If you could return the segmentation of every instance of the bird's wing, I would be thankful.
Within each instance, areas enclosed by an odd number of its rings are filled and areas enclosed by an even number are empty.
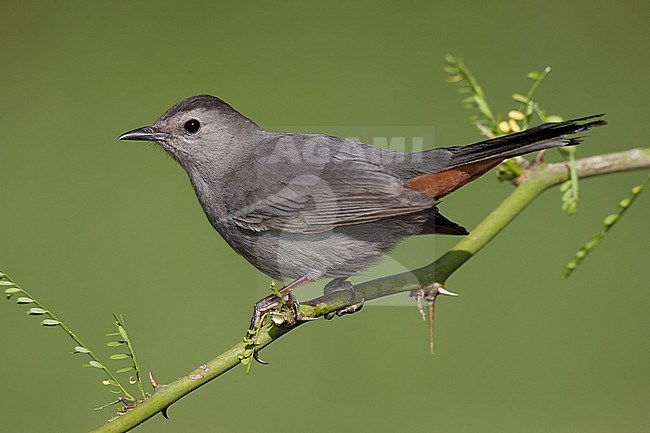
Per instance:
[[[307,143],[312,146],[310,154],[300,153],[307,147],[301,142],[296,148],[287,150],[275,147],[271,155],[256,159],[251,165],[257,180],[248,184],[258,185],[246,193],[244,202],[231,215],[234,222],[243,228],[255,231],[276,230],[293,233],[318,233],[330,230],[338,226],[366,223],[400,215],[417,212],[431,207],[436,203],[433,198],[407,188],[399,177],[386,172],[379,161],[374,163],[372,158],[381,149],[361,147],[356,143],[334,137],[322,136],[306,136],[322,138],[319,143]]]

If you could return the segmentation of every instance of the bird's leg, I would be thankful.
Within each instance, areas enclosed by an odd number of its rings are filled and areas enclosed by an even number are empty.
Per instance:
[[[335,311],[325,314],[324,316],[326,320],[330,320],[336,316],[341,316],[354,313],[360,311],[364,305],[364,299],[362,299],[358,302],[355,303],[356,299],[356,293],[353,285],[345,278],[335,278],[324,287],[324,294],[326,295],[337,292],[348,292],[350,295],[350,300],[347,306]]]
[[[291,318],[297,321],[301,320],[298,316],[298,302],[292,294],[292,290],[308,282],[307,277],[301,277],[277,290],[272,294],[263,298],[254,305],[254,310],[249,331],[254,331],[259,325],[264,314],[270,311],[280,305],[286,305],[289,309],[291,314]]]
[[[238,356],[242,364],[246,365],[247,372],[249,372],[251,367],[251,361],[254,360],[262,364],[269,364],[260,359],[256,348],[257,342],[258,334],[266,319],[269,315],[275,324],[281,324],[288,323],[292,325],[300,321],[309,320],[311,319],[300,317],[298,300],[292,295],[292,290],[304,284],[310,280],[306,277],[302,277],[279,289],[275,289],[275,281],[271,286],[272,294],[263,298],[254,305],[254,309],[249,328],[244,338],[246,345],[245,350]],[[275,310],[279,307],[283,307],[289,310],[289,314],[283,314]]]

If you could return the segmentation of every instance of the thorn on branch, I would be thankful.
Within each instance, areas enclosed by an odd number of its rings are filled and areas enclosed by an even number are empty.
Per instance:
[[[150,371],[148,376],[152,387],[155,393],[161,386],[155,379],[152,372],[151,373]]]
[[[270,363],[261,359],[259,356],[259,353],[256,351],[254,351],[252,355],[253,359],[262,365],[269,365]]]
[[[429,343],[431,354],[434,354],[434,331],[435,301],[439,295],[450,296],[458,296],[459,294],[450,291],[444,288],[442,284],[436,282],[430,285],[411,292],[411,296],[416,302],[420,313],[423,319],[428,322],[429,338]],[[427,305],[427,311],[424,310],[423,301],[426,301]]]

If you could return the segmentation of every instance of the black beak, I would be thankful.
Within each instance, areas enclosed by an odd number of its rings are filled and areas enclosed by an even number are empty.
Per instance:
[[[150,126],[135,129],[127,132],[119,136],[117,140],[129,140],[152,141],[163,141],[167,138],[167,134],[161,132],[157,132],[154,128]]]

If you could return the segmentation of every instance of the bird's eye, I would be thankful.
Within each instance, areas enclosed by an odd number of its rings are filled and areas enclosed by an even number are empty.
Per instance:
[[[195,133],[199,130],[200,126],[200,122],[198,120],[194,119],[189,119],[184,125],[184,129],[190,133]]]

